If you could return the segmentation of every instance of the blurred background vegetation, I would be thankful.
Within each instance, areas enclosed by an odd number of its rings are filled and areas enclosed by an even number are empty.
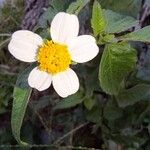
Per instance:
[[[99,59],[101,55],[103,47],[100,47],[100,54],[96,59],[77,68],[78,65],[73,66],[78,73],[82,85],[80,91],[73,98],[77,100],[76,104],[82,102],[83,89],[88,93],[87,99],[83,103],[70,108],[69,103],[65,104],[67,109],[54,109],[54,107],[60,99],[55,93],[52,88],[40,93],[34,90],[30,99],[24,120],[21,132],[21,138],[34,146],[29,149],[50,149],[45,145],[53,145],[52,150],[55,149],[77,149],[81,146],[81,150],[93,148],[100,149],[120,150],[121,148],[129,150],[150,150],[150,101],[143,101],[124,108],[120,108],[115,101],[109,101],[109,96],[102,92],[101,88],[99,87],[97,78]],[[7,45],[13,32],[20,29],[27,29],[35,31],[44,38],[49,38],[49,34],[48,30],[52,19],[57,12],[61,11],[65,11],[74,0],[5,0],[3,4],[0,7],[0,150],[23,149],[19,147],[9,147],[9,145],[15,145],[17,144],[12,135],[10,122],[12,103],[13,100],[12,95],[16,80],[19,72],[23,71],[28,65],[17,60],[10,55],[7,48]],[[119,13],[131,16],[140,21],[140,25],[136,26],[137,29],[145,26],[150,25],[150,0],[100,0],[99,1],[103,8],[107,8]],[[150,45],[141,43],[137,43],[133,43],[138,51],[139,62],[135,71],[138,77],[136,81],[129,79],[133,84],[141,80],[145,83],[150,83]],[[79,13],[80,25],[80,34],[90,34],[91,32],[90,21],[93,0]]]

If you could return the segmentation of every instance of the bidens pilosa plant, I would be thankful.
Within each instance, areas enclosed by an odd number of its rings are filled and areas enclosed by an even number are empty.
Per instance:
[[[61,109],[73,107],[82,102],[87,109],[86,120],[96,123],[96,126],[102,130],[103,140],[104,142],[110,139],[122,144],[126,142],[128,135],[124,134],[125,129],[130,126],[124,118],[130,115],[129,110],[134,104],[138,104],[142,100],[150,100],[150,84],[136,78],[138,70],[137,66],[138,60],[136,47],[134,41],[146,42],[150,42],[150,25],[138,30],[134,30],[134,28],[138,23],[138,21],[132,17],[119,14],[111,10],[103,9],[97,1],[94,0],[92,12],[91,25],[93,32],[91,35],[78,35],[79,31],[79,22],[77,16],[80,12],[90,1],[82,1],[78,0],[70,5],[66,12],[58,12],[51,22],[50,30],[51,40],[47,39],[42,39],[38,34],[25,30],[20,30],[13,33],[8,49],[13,56],[18,59],[25,62],[37,62],[27,68],[24,72],[20,74],[14,89],[14,97],[12,113],[12,127],[13,135],[19,143],[26,144],[20,140],[20,130],[27,105],[33,88],[42,91],[48,89],[52,84],[58,95],[64,98],[56,104],[55,109]],[[83,78],[83,79],[79,90],[79,81],[76,74],[71,67],[76,67],[78,63],[84,63],[89,61],[93,59],[91,66],[82,66],[81,70],[78,70]],[[103,52],[101,58],[98,54],[99,50]],[[104,96],[107,100],[105,101],[101,101]],[[146,101],[146,105],[150,106],[149,102]],[[132,29],[133,32],[129,31],[128,29]],[[89,67],[88,71],[84,70]],[[90,79],[86,79],[88,75]]]

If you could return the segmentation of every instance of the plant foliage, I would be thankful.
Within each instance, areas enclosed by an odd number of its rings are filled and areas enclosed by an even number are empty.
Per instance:
[[[5,22],[1,21],[3,26],[0,29],[4,32],[0,38],[1,46],[0,56],[1,60],[0,69],[0,114],[6,116],[10,113],[9,101],[13,99],[11,118],[11,125],[13,136],[19,144],[26,145],[28,144],[22,141],[28,141],[32,144],[43,145],[41,144],[65,146],[72,145],[74,150],[74,146],[99,148],[100,149],[107,149],[113,145],[122,149],[133,150],[150,150],[150,76],[149,46],[150,40],[150,26],[147,24],[140,29],[135,28],[139,23],[136,18],[139,16],[142,0],[106,0],[108,1],[98,0],[91,1],[89,0],[63,0],[52,0],[38,20],[35,32],[39,34],[47,40],[48,34],[49,26],[53,18],[58,12],[63,11],[72,14],[76,14],[79,18],[81,27],[80,34],[86,33],[94,36],[99,47],[100,54],[93,60],[82,65],[74,64],[71,66],[80,75],[80,90],[76,93],[64,99],[60,99],[56,93],[50,88],[43,92],[39,92],[30,88],[27,81],[29,73],[35,65],[33,64],[19,74],[16,84],[14,86],[14,81],[17,75],[11,70],[19,71],[25,68],[23,63],[18,65],[15,60],[10,60],[10,55],[6,52],[8,43],[10,39],[9,34],[8,39],[3,35],[6,35],[18,29],[17,18],[20,20],[20,16],[22,9],[11,8],[6,5],[1,11],[0,15],[6,19],[9,13],[11,17]],[[11,129],[6,130],[9,127],[2,124],[0,127],[0,144],[16,144],[10,133]],[[15,14],[13,20],[10,11]],[[5,128],[5,131],[1,131],[1,126]],[[149,5],[149,0],[144,3]],[[30,101],[29,110],[27,107]],[[10,20],[14,21],[11,25]],[[8,27],[3,30],[4,26]],[[18,8],[22,8],[21,4]]]

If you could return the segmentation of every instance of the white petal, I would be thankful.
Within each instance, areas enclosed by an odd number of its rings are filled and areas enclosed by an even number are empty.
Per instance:
[[[41,37],[38,35],[30,31],[26,30],[20,30],[15,32],[14,32],[12,36],[12,38],[8,46],[8,49],[13,56],[18,59],[22,61],[28,62],[32,62],[36,61],[36,56],[37,50],[40,45],[42,45],[43,41]]]
[[[40,71],[37,67],[35,68],[31,71],[29,75],[28,80],[29,85],[33,88],[35,88],[40,91],[42,91],[50,87],[52,79],[51,75],[46,72],[42,71]]]
[[[67,44],[69,48],[70,54],[71,52],[72,60],[79,63],[81,63],[86,62],[91,60],[98,54],[99,50],[98,46],[96,45],[95,38],[89,35],[82,35],[67,41]]]
[[[69,68],[70,69],[68,69],[65,71],[57,74],[52,77],[53,86],[57,93],[62,97],[66,97],[77,92],[79,88],[79,82],[78,78],[76,74],[73,70]]]
[[[69,14],[67,13],[61,12],[57,14],[52,21],[50,30],[51,36],[53,41],[56,42],[65,44],[68,39],[71,38],[76,37],[78,35],[79,29],[79,22],[77,17],[78,16]]]

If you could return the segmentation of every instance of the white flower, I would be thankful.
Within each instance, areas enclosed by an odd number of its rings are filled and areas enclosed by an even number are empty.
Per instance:
[[[72,61],[82,63],[89,61],[95,57],[99,51],[98,45],[97,47],[94,37],[90,35],[84,35],[78,36],[79,28],[79,22],[77,16],[68,14],[63,12],[61,12],[56,15],[52,21],[50,31],[52,40],[44,42],[40,36],[30,31],[24,30],[20,30],[13,33],[12,38],[8,46],[10,53],[16,58],[22,61],[27,62],[33,62],[37,61],[38,66],[31,71],[28,78],[28,82],[31,87],[36,89],[42,91],[50,87],[51,83],[52,84],[57,93],[62,97],[66,97],[78,91],[79,87],[79,82],[78,78],[76,74],[70,67]]]

